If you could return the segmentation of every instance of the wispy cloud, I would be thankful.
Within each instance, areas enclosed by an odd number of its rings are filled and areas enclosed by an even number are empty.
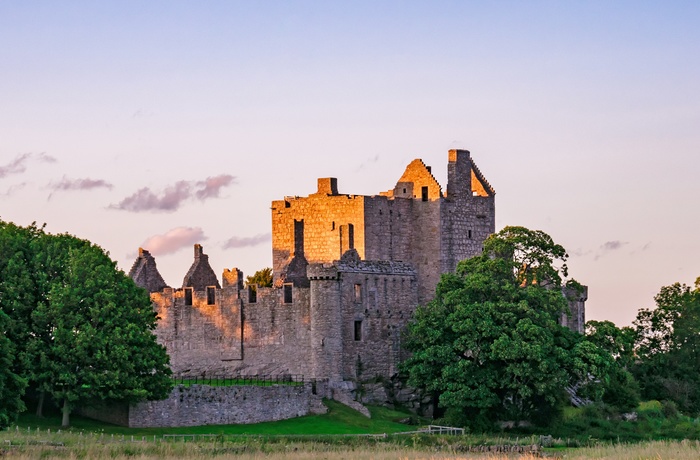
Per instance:
[[[236,178],[233,175],[221,175],[207,178],[206,180],[197,182],[197,186],[201,188],[195,192],[196,197],[201,200],[204,200],[210,198],[218,198],[221,189],[234,183]]]
[[[141,247],[151,252],[154,256],[163,255],[174,253],[184,248],[207,239],[201,227],[176,227],[161,235],[155,235],[148,238],[141,244]]]
[[[109,208],[135,212],[155,211],[174,212],[187,200],[196,198],[202,201],[212,198],[218,198],[220,193],[221,189],[234,183],[236,177],[229,175],[219,175],[221,176],[210,177],[202,181],[179,181],[160,192],[155,192],[147,187],[142,188],[118,203],[110,205]]]
[[[267,242],[271,240],[271,233],[266,233],[264,234],[260,234],[250,237],[233,237],[229,239],[222,245],[223,249],[234,248],[239,248],[256,246],[263,243]]]
[[[49,200],[54,192],[63,191],[78,191],[91,190],[101,188],[112,189],[113,185],[101,179],[92,179],[88,178],[76,179],[69,179],[64,176],[59,182],[53,182],[49,184],[48,188],[52,190],[52,192],[49,196]]]
[[[5,192],[0,192],[0,196],[4,196],[8,197],[13,195],[20,190],[24,188],[27,184],[27,182],[23,182],[18,184],[13,185],[8,188],[7,188]]]
[[[619,250],[630,243],[627,242],[616,240],[606,242],[599,247],[596,255],[594,260],[598,260],[601,257],[615,251]]]
[[[34,153],[30,152],[28,153],[20,154],[12,161],[4,165],[0,166],[0,178],[8,176],[12,174],[19,174],[25,172],[27,167],[27,163],[33,160],[41,162],[52,163],[56,162],[55,158],[42,152],[43,153]]]

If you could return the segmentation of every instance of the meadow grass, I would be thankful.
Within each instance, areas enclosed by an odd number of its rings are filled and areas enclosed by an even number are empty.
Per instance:
[[[449,446],[409,447],[390,443],[371,445],[342,445],[330,443],[306,442],[267,443],[258,439],[244,442],[172,443],[166,442],[144,443],[103,443],[94,441],[62,446],[37,444],[17,445],[0,447],[0,451],[5,458],[18,459],[58,458],[73,459],[166,459],[185,458],[198,460],[211,459],[232,459],[247,460],[268,459],[272,460],[283,459],[339,460],[344,459],[402,460],[415,459],[485,459],[498,460],[513,459],[532,460],[543,457],[575,460],[594,459],[617,459],[622,460],[661,459],[687,460],[700,458],[700,444],[695,441],[658,441],[636,444],[601,445],[583,448],[546,451],[542,454],[508,454],[464,453]]]

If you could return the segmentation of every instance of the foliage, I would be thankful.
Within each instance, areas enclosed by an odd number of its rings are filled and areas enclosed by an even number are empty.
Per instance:
[[[14,422],[18,414],[25,408],[21,399],[26,383],[27,382],[14,372],[12,368],[13,359],[15,352],[13,345],[6,333],[10,323],[9,317],[0,309],[0,430]]]
[[[602,401],[622,411],[633,411],[640,402],[640,392],[639,385],[628,369],[633,365],[635,358],[634,344],[636,335],[635,330],[629,327],[618,328],[611,321],[588,321],[586,325],[586,339],[607,352],[614,358],[615,364],[609,368],[607,381],[603,382],[603,392]]]
[[[655,299],[657,306],[654,310],[640,309],[634,324],[636,331],[636,344],[637,360],[631,369],[640,384],[643,396],[649,399],[668,400],[673,401],[682,412],[690,414],[700,414],[700,278],[694,288],[677,283],[670,286],[662,287]]]
[[[257,271],[251,276],[246,276],[246,285],[256,285],[259,287],[272,287],[273,283],[273,275],[272,268],[268,267]]]
[[[131,402],[148,398],[157,399],[167,396],[172,385],[165,348],[157,344],[153,332],[156,320],[148,293],[134,284],[99,247],[69,235],[50,235],[34,225],[24,228],[0,221],[0,305],[10,318],[6,332],[13,342],[23,344],[21,351],[14,354],[13,366],[42,396],[46,391],[64,406],[64,424],[68,424],[70,410],[75,404],[114,400]]]
[[[560,316],[569,308],[563,292],[567,253],[546,234],[519,227],[507,227],[485,241],[483,255],[459,262],[456,273],[443,275],[437,287],[434,300],[419,309],[409,326],[407,346],[413,353],[404,366],[409,375],[409,384],[439,395],[439,403],[451,418],[477,429],[486,429],[497,420],[528,420],[538,423],[552,422],[566,396],[563,388],[577,382],[591,387],[591,394],[599,393],[590,375],[604,378],[612,360],[609,353],[558,323]]]

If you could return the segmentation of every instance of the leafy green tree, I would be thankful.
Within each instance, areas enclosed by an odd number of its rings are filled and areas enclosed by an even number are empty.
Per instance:
[[[635,345],[636,333],[634,329],[630,327],[619,328],[613,323],[609,321],[588,321],[586,325],[586,339],[609,353],[614,360],[614,365],[610,367],[607,380],[603,384],[604,390],[602,401],[622,411],[630,411],[635,409],[640,401],[640,387],[630,371],[635,361]]]
[[[669,400],[674,402],[681,411],[691,414],[700,414],[700,277],[696,282],[694,288],[678,283],[663,287],[655,297],[656,309],[640,309],[634,324],[636,331],[636,350],[638,359],[633,368],[633,373],[639,382],[642,390],[642,396],[647,399]]]
[[[33,224],[26,228],[0,221],[0,310],[2,317],[0,328],[1,340],[9,344],[0,346],[1,352],[2,368],[7,372],[5,385],[0,381],[0,399],[7,400],[6,408],[16,408],[23,407],[12,402],[23,395],[25,384],[33,362],[32,357],[27,350],[27,345],[34,340],[31,322],[31,314],[36,302],[37,289],[32,267],[31,241],[43,232]],[[0,426],[8,420],[9,412],[0,416]],[[14,379],[21,375],[22,384],[18,385]]]
[[[54,378],[44,383],[46,390],[58,401],[62,402],[63,426],[68,426],[70,412],[76,405],[113,401],[134,402],[146,399],[161,399],[168,396],[172,386],[165,348],[158,344],[152,332],[156,324],[156,317],[146,291],[136,286],[98,246],[91,246],[69,250],[64,283],[52,285],[48,304],[39,305],[36,315],[52,326],[51,343],[43,357],[42,366]]]
[[[273,275],[272,268],[267,267],[257,271],[251,276],[246,276],[246,285],[256,285],[260,287],[272,287],[273,283]]]
[[[15,420],[18,414],[24,410],[24,405],[21,399],[26,385],[26,381],[13,371],[13,366],[15,354],[15,350],[13,344],[7,336],[7,331],[11,322],[10,318],[0,309],[0,430],[6,427]]]
[[[566,396],[564,388],[577,382],[584,384],[594,381],[590,376],[603,376],[611,363],[610,355],[578,334],[560,325],[558,321],[569,305],[562,292],[566,272],[566,251],[545,233],[520,227],[507,227],[485,241],[483,255],[460,262],[455,273],[442,275],[434,300],[418,310],[408,329],[408,347],[413,353],[403,366],[409,376],[409,384],[439,395],[439,405],[447,410],[450,415],[476,428],[487,428],[497,420],[528,420],[541,424],[553,419]]]
[[[64,424],[68,425],[70,411],[75,405],[116,401],[133,402],[144,399],[159,399],[167,396],[172,386],[165,348],[157,344],[153,330],[157,322],[148,293],[134,284],[99,247],[67,234],[52,235],[35,226],[21,227],[0,221],[0,311],[6,313],[0,325],[0,359],[7,373],[0,377],[0,397],[7,402],[6,408],[20,408],[12,402],[10,391],[15,389],[20,398],[26,379],[40,394],[37,412],[41,416],[44,393],[49,394],[63,406]],[[21,344],[16,349],[11,344]],[[13,379],[19,375],[25,379]]]

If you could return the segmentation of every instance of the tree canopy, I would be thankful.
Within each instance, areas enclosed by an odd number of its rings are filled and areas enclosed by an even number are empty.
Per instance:
[[[27,380],[42,396],[39,406],[39,412],[46,392],[63,407],[64,425],[68,425],[70,412],[76,405],[113,401],[133,402],[144,399],[160,399],[166,397],[171,388],[169,360],[164,347],[158,344],[153,333],[157,320],[147,293],[124,274],[100,247],[70,235],[50,235],[34,225],[24,228],[0,221],[0,306],[7,315],[6,335],[15,343],[23,345],[14,350],[11,359],[13,371]],[[0,358],[4,351],[0,340]]]
[[[272,287],[273,283],[273,273],[272,268],[268,267],[257,271],[251,276],[246,276],[246,286],[255,285],[259,287]]]
[[[444,274],[437,287],[434,300],[418,309],[408,329],[408,347],[414,354],[404,363],[411,385],[422,388],[439,396],[439,403],[456,422],[486,428],[498,420],[526,420],[538,422],[551,418],[565,397],[565,387],[576,383],[585,384],[591,380],[588,376],[604,375],[612,361],[609,354],[582,336],[560,325],[559,320],[569,306],[561,288],[565,286],[567,252],[543,232],[519,227],[508,227],[485,240],[483,255],[460,262],[455,274]]]
[[[632,369],[641,387],[643,396],[648,399],[669,400],[674,401],[682,411],[692,414],[700,414],[700,277],[695,283],[694,288],[678,283],[663,287],[655,297],[656,309],[640,309],[634,324],[636,335],[636,347],[637,359]]]

